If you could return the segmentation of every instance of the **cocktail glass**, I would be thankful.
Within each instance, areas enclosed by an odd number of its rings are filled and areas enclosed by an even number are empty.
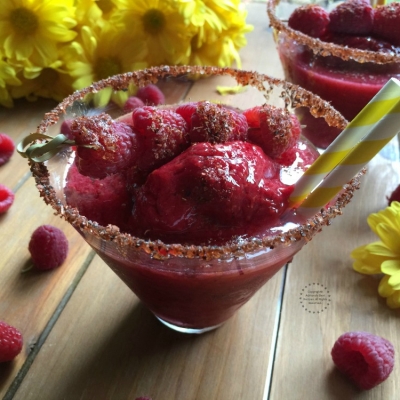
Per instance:
[[[216,328],[226,321],[243,305],[316,234],[334,218],[341,214],[341,210],[350,200],[359,183],[357,177],[350,182],[330,205],[306,221],[297,221],[294,212],[285,224],[266,236],[242,237],[221,245],[196,245],[181,243],[166,244],[158,240],[150,241],[122,232],[114,225],[102,226],[80,214],[77,209],[69,206],[66,202],[64,194],[65,179],[74,157],[74,148],[65,148],[46,162],[30,162],[31,169],[41,196],[59,214],[74,227],[97,253],[132,290],[160,321],[179,332],[200,333]],[[38,128],[37,133],[55,135],[59,132],[61,123],[65,116],[72,118],[88,112],[95,112],[89,100],[93,94],[105,88],[111,88],[115,91],[125,90],[129,87],[146,85],[152,83],[175,86],[190,83],[189,77],[203,77],[195,86],[208,82],[242,85],[248,90],[223,99],[232,106],[239,102],[246,108],[268,102],[274,105],[291,110],[298,107],[310,108],[313,114],[323,119],[327,123],[340,129],[345,128],[346,120],[326,102],[309,92],[290,83],[260,74],[226,68],[181,66],[152,68],[116,76],[99,82],[68,97],[45,116]],[[108,108],[115,118],[116,106]]]
[[[326,42],[306,35],[287,26],[287,22],[292,11],[298,6],[300,2],[273,0],[268,0],[267,10],[271,26],[273,27],[275,40],[286,80],[299,85],[327,100],[349,121],[353,120],[366,104],[371,100],[390,78],[400,78],[400,55],[383,51],[376,52],[363,50]],[[310,117],[306,109],[298,109],[298,115],[305,127],[303,134],[318,147],[322,149],[326,148],[340,133],[339,129],[328,127],[321,121]],[[336,5],[334,1],[322,1],[317,4],[329,10]]]

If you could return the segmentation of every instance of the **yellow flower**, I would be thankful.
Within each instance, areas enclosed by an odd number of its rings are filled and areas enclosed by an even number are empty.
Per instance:
[[[69,73],[75,80],[73,84],[74,89],[80,89],[90,85],[94,82],[119,73],[135,70],[147,67],[147,64],[143,60],[145,56],[145,51],[142,38],[136,35],[136,41],[117,29],[113,29],[109,26],[103,28],[97,33],[86,25],[81,30],[78,39],[65,48],[66,66]],[[123,92],[113,93],[109,89],[105,89],[95,96],[95,105],[101,107],[105,106],[111,99],[121,105],[126,101],[128,94]]]
[[[63,67],[62,61],[58,60],[51,64],[47,67],[43,68],[31,65],[23,67],[23,76],[21,77],[22,85],[9,89],[13,98],[20,98],[24,97],[30,101],[35,101],[38,97],[49,98],[60,101],[73,92],[72,86],[73,82],[72,78]]]
[[[203,65],[214,65],[222,67],[232,66],[233,61],[236,61],[237,67],[241,69],[241,61],[238,50],[247,44],[245,34],[251,31],[253,27],[245,22],[247,14],[243,4],[237,0],[205,0],[204,4],[207,10],[203,25],[199,27],[198,33],[192,40],[192,51],[190,60],[190,64]]]
[[[108,22],[115,23],[114,19],[115,15],[120,13],[122,6],[121,0],[75,0],[76,14],[76,19],[79,27],[86,25],[92,27],[92,28],[96,26],[102,27]]]
[[[20,68],[15,67],[4,61],[4,57],[0,51],[0,105],[7,107],[13,107],[13,100],[9,90],[10,86],[16,86],[21,85],[21,81],[17,76],[17,72]]]
[[[76,32],[70,29],[75,26],[73,0],[2,0],[0,10],[0,42],[4,48],[5,57],[21,61],[29,59],[33,64],[42,65],[46,65],[57,60],[57,43],[70,41],[76,36]]]
[[[135,30],[132,34],[139,34],[142,38],[147,51],[146,61],[151,65],[169,64],[171,65],[188,63],[191,50],[191,40],[195,32],[194,26],[186,24],[184,16],[179,11],[178,2],[174,0],[124,0],[123,10],[125,11],[121,14],[121,19],[126,29]]]
[[[367,221],[372,231],[379,236],[381,240],[355,249],[351,254],[352,258],[355,259],[353,267],[356,271],[365,274],[384,274],[379,285],[378,291],[381,296],[386,298],[387,304],[390,308],[400,308],[400,202],[392,202],[390,206],[379,212],[370,215]]]

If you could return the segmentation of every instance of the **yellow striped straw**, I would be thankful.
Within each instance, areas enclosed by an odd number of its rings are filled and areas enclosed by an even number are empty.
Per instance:
[[[328,203],[338,193],[342,190],[344,185],[349,181],[400,131],[400,81],[392,77],[375,96],[348,125],[302,176],[297,183],[289,200],[291,208],[298,208],[298,213],[306,217],[312,216]]]

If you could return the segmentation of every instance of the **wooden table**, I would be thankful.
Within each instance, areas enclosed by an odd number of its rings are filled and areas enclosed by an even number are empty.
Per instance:
[[[15,154],[9,163],[0,168],[0,182],[15,190],[16,198],[13,207],[0,218],[0,319],[18,327],[24,335],[24,350],[13,362],[0,365],[0,397],[9,400],[83,400],[96,399],[119,400],[147,396],[155,400],[201,399],[236,400],[287,399],[291,400],[358,399],[397,399],[400,390],[398,363],[388,381],[367,393],[358,391],[334,369],[329,352],[337,337],[345,331],[364,330],[384,336],[400,350],[400,314],[387,308],[384,302],[377,294],[378,279],[354,273],[349,254],[354,247],[376,240],[366,222],[367,215],[386,207],[386,197],[399,181],[399,163],[379,155],[370,163],[369,170],[351,205],[345,211],[344,216],[337,219],[302,250],[287,269],[283,269],[257,293],[255,297],[221,328],[201,336],[180,334],[162,326],[69,225],[55,216],[39,197],[25,160]],[[278,77],[283,76],[267,20],[264,3],[248,3],[248,21],[256,27],[248,36],[248,46],[241,51],[244,69],[256,70]],[[27,248],[31,233],[37,226],[48,223],[62,228],[68,236],[70,247],[69,257],[62,267],[49,272],[21,272],[30,262]],[[9,133],[17,143],[36,127],[43,114],[55,105],[52,101],[41,100],[35,103],[19,102],[12,110],[0,108],[0,131]],[[315,308],[307,298],[317,288],[324,297],[324,308]],[[193,90],[215,91],[215,81],[200,80]]]

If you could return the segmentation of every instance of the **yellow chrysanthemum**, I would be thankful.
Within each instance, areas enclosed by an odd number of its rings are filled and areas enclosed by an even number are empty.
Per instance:
[[[33,64],[45,66],[57,60],[57,43],[72,41],[77,33],[70,29],[77,25],[74,16],[73,0],[2,0],[0,10],[0,41],[3,47],[6,58],[14,59],[21,61],[29,59]]]
[[[3,62],[4,56],[0,51],[0,105],[11,108],[13,105],[13,100],[9,88],[13,86],[21,85],[21,81],[17,76],[17,72],[20,68],[15,67],[4,61]]]
[[[75,0],[76,14],[76,18],[78,25],[78,29],[85,25],[90,26],[92,29],[96,26],[102,27],[108,22],[115,24],[117,20],[115,16],[120,13],[122,9],[122,5],[121,0]]]
[[[169,65],[182,64],[187,64],[189,60],[191,49],[191,40],[195,32],[195,28],[191,25],[186,24],[184,16],[180,13],[178,5],[174,0],[137,0],[133,1],[127,0],[123,0],[123,6],[124,11],[121,15],[122,22],[127,29],[136,29],[137,33],[141,35],[147,50],[146,60],[150,65],[171,64]]]
[[[91,85],[93,82],[124,72],[145,68],[148,65],[143,61],[145,57],[145,49],[143,45],[143,40],[138,36],[134,40],[119,30],[108,27],[103,29],[97,33],[85,25],[82,29],[78,39],[65,49],[66,65],[71,76],[75,78],[74,89],[79,89]],[[102,107],[109,103],[110,98],[114,101],[121,105],[126,101],[127,93],[122,92],[114,93],[110,90],[106,89],[95,96],[95,100],[96,106]]]
[[[9,89],[13,98],[21,98],[23,97],[30,101],[35,101],[38,97],[49,98],[60,101],[73,92],[73,79],[63,67],[62,61],[58,60],[51,64],[47,67],[43,68],[31,65],[29,66],[25,66],[23,70],[23,76],[21,76],[22,85]]]
[[[379,294],[387,299],[387,305],[392,308],[400,308],[400,202],[392,202],[390,206],[380,212],[372,214],[368,217],[368,223],[372,231],[379,236],[381,240],[355,249],[351,254],[352,258],[355,259],[353,267],[356,271],[365,274],[385,274],[380,282],[378,290]]]
[[[192,40],[192,51],[190,61],[191,64],[202,65],[214,65],[222,67],[231,66],[234,60],[239,68],[241,68],[241,62],[238,50],[247,44],[245,34],[251,31],[253,27],[245,23],[247,14],[243,4],[239,1],[221,0],[209,0],[204,2],[207,11],[207,15],[202,26],[200,26],[197,34]]]

